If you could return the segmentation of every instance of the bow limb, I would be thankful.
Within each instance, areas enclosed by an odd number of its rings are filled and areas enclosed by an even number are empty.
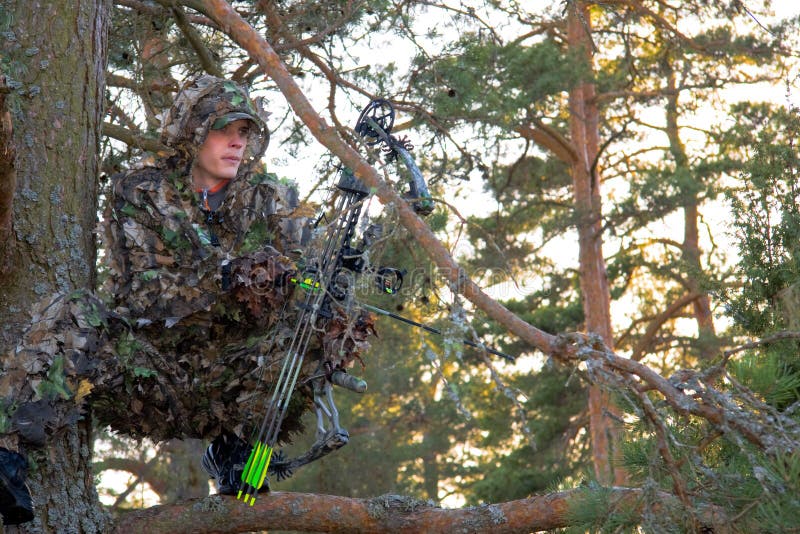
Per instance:
[[[270,44],[224,0],[203,0],[191,3],[216,22],[228,36],[241,46],[260,67],[277,85],[294,111],[306,125],[317,140],[340,159],[344,165],[353,170],[354,174],[373,190],[383,204],[395,206],[401,222],[426,251],[453,288],[493,319],[503,325],[512,333],[539,350],[559,359],[569,359],[570,346],[558,343],[557,337],[536,328],[520,319],[516,315],[486,294],[474,283],[422,220],[416,215],[411,207],[392,187],[384,182],[376,170],[339,136],[334,128],[329,125],[317,113]]]

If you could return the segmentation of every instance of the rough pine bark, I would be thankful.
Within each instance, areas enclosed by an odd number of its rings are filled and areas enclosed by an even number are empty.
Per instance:
[[[0,7],[0,63],[9,91],[5,102],[13,129],[15,185],[0,183],[0,205],[11,206],[10,226],[0,244],[4,268],[0,274],[0,355],[16,342],[29,318],[29,305],[53,293],[94,286],[98,156],[105,74],[109,0],[77,0],[69,2],[40,2],[28,0],[9,0]],[[32,466],[29,478],[37,518],[23,527],[21,532],[107,532],[108,521],[98,502],[91,471],[91,439],[87,417],[78,427],[56,438],[52,447],[42,451],[28,451]]]
[[[85,0],[77,2],[57,3],[15,0],[4,2],[0,24],[3,61],[0,65],[10,90],[5,102],[11,117],[16,155],[13,165],[16,172],[16,187],[12,190],[3,188],[0,192],[4,197],[13,194],[12,229],[10,238],[2,252],[8,264],[0,276],[0,341],[6,347],[17,339],[21,329],[27,322],[29,304],[58,291],[93,285],[95,244],[93,232],[96,221],[98,152],[104,74],[107,25],[109,4],[108,0]]]

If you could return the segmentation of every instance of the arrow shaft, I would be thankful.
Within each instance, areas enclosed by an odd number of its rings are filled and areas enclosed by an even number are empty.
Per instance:
[[[443,335],[442,331],[425,324],[421,323],[368,304],[361,304],[361,306],[368,310],[397,320],[422,329],[428,332],[439,335]],[[486,346],[482,344],[476,343],[466,339],[462,339],[461,342],[466,345],[476,348],[501,357],[514,363],[515,358],[509,355]]]

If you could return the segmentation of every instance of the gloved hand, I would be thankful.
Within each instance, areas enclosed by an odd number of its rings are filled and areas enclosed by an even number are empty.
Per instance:
[[[263,249],[253,253],[230,260],[222,266],[222,287],[230,292],[236,301],[243,303],[246,308],[253,316],[260,318],[271,312],[278,312],[291,295],[294,287],[287,281],[296,270],[296,266],[293,261],[284,256],[273,247],[268,246]]]

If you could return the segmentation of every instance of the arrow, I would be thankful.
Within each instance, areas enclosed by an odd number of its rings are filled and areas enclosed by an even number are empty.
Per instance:
[[[410,325],[415,326],[434,334],[443,335],[441,331],[432,327],[382,309],[377,307],[362,303],[361,306],[366,309],[374,312],[400,321]],[[511,362],[515,362],[516,358],[504,353],[488,347],[482,344],[476,343],[466,339],[461,340],[461,342],[466,345],[476,348],[501,357]]]

